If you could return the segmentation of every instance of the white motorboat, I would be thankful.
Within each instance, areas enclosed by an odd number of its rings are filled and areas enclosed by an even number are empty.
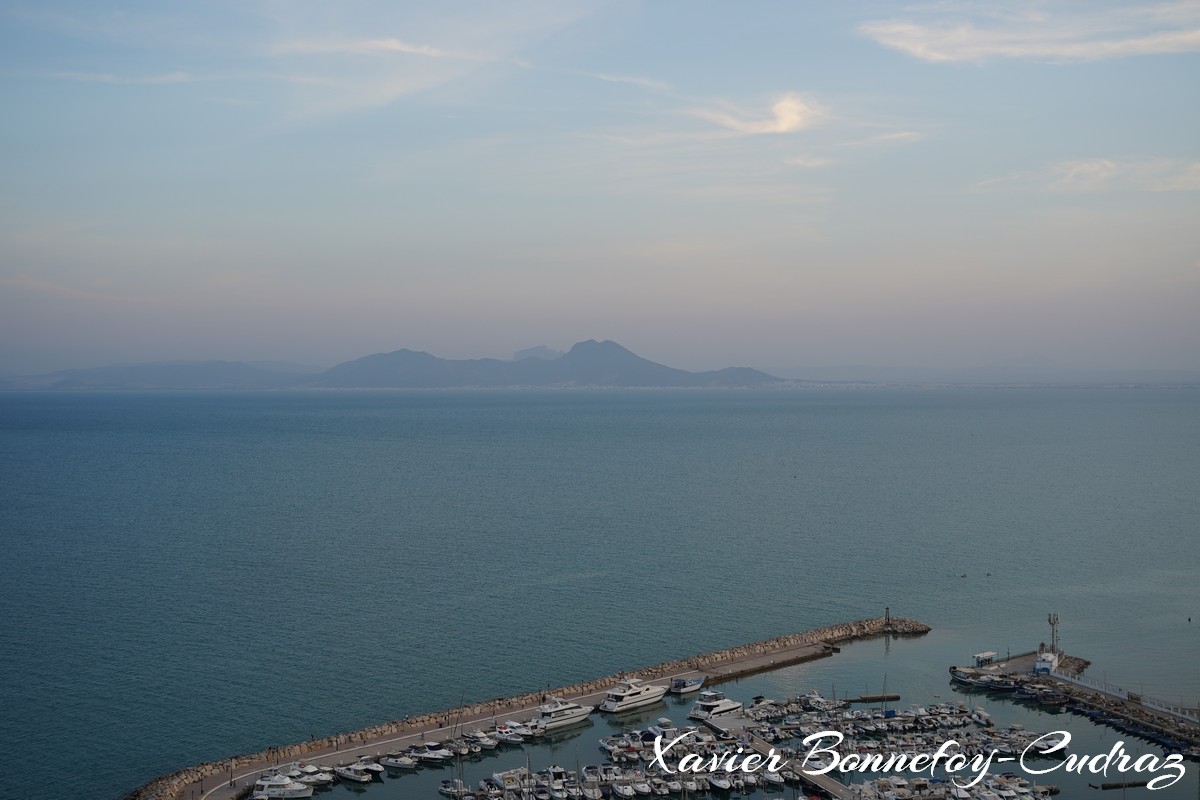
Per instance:
[[[385,768],[380,764],[367,755],[361,755],[355,764],[362,769],[375,774],[381,774],[385,772]]]
[[[476,729],[466,734],[466,737],[484,750],[493,750],[497,748],[498,744],[498,740],[492,737],[480,730]]]
[[[370,783],[373,779],[373,773],[362,768],[356,764],[349,764],[334,767],[334,773],[338,778],[352,782],[363,783]]]
[[[611,788],[615,796],[627,799],[634,797],[636,793],[630,783],[622,782],[611,784]]]
[[[711,719],[715,717],[740,711],[743,707],[743,703],[725,697],[721,692],[713,690],[706,690],[701,693],[688,715],[690,719],[704,720]]]
[[[529,726],[522,723],[511,720],[506,720],[504,725],[513,732],[523,737],[528,738],[533,736],[535,732]]]
[[[652,791],[650,784],[641,770],[631,770],[628,774],[630,778],[630,784],[635,792],[640,795],[650,795]]]
[[[262,776],[255,782],[254,793],[269,798],[307,798],[313,795],[313,787],[296,781],[287,775],[276,773]]]
[[[335,776],[332,772],[326,771],[319,771],[311,774],[305,774],[295,780],[300,783],[316,787],[332,785],[335,780]]]
[[[454,759],[455,753],[444,747],[441,743],[434,741],[427,741],[423,743],[423,750],[416,752],[417,758],[422,758],[422,752],[428,756],[427,760],[434,761],[444,761]]]
[[[412,756],[404,753],[396,752],[389,752],[380,758],[379,763],[386,768],[397,769],[414,770],[419,767],[419,762]]]
[[[557,697],[551,697],[548,702],[537,707],[537,715],[530,720],[529,725],[533,728],[539,728],[544,731],[549,731],[579,723],[586,719],[593,711],[594,707],[566,701]]]
[[[675,678],[670,685],[669,691],[674,694],[685,694],[701,690],[704,682],[704,678]]]
[[[598,707],[600,711],[617,713],[645,706],[660,701],[667,692],[667,686],[654,685],[646,683],[636,678],[631,677],[623,680],[607,692],[605,700]]]
[[[439,744],[436,750],[430,750],[427,744],[413,744],[408,750],[406,754],[422,763],[441,764],[447,761],[452,757],[447,751],[442,751]]]
[[[730,791],[732,783],[728,774],[719,772],[712,772],[707,775],[707,780],[711,788],[724,792]]]

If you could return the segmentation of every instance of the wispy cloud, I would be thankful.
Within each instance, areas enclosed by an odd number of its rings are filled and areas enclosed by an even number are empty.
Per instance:
[[[1054,176],[1046,188],[1052,191],[1093,191],[1104,188],[1122,171],[1122,166],[1114,160],[1102,158],[1063,162],[1053,165],[1049,172]]]
[[[825,113],[823,109],[796,93],[787,93],[772,104],[769,117],[747,118],[744,114],[705,109],[693,110],[692,114],[737,133],[750,135],[788,133],[799,131],[813,126]]]
[[[643,77],[614,75],[605,73],[593,73],[585,73],[590,77],[608,82],[628,84],[661,91],[666,91],[672,88],[670,84],[664,82]]]
[[[160,74],[137,76],[122,76],[109,73],[102,73],[67,71],[58,71],[43,74],[48,78],[73,81],[99,83],[115,85],[161,85],[187,83],[205,80],[204,78],[180,71]]]
[[[519,0],[513,3],[480,5],[466,11],[441,13],[415,4],[372,5],[369,9],[349,4],[318,4],[307,10],[295,10],[296,4],[279,4],[269,19],[266,34],[259,39],[255,52],[270,61],[277,72],[321,78],[329,86],[298,87],[292,106],[302,116],[335,114],[389,105],[405,97],[436,89],[486,72],[490,80],[502,76],[502,69],[526,69],[532,66],[523,56],[527,48],[575,23],[594,11],[590,4],[568,0],[552,3],[541,0]]]
[[[910,18],[872,21],[859,26],[859,31],[881,44],[927,62],[981,62],[1001,58],[1067,62],[1200,51],[1200,3],[1192,0],[1154,5],[1136,4],[1101,7],[1097,4],[1065,5],[1053,9],[1043,4],[1003,6],[998,14],[995,5],[970,2],[948,3],[913,9]]]
[[[1030,189],[1059,193],[1083,193],[1105,191],[1136,191],[1161,192],[1200,191],[1200,161],[1189,162],[1176,159],[1147,159],[1143,160],[1102,158],[1062,160],[1040,168],[977,181],[971,188],[982,190],[1007,189],[1026,190]]]
[[[785,164],[806,169],[818,168],[832,165],[836,163],[833,159],[825,157],[809,156],[794,156],[783,159]]]
[[[914,143],[923,139],[924,135],[920,132],[908,130],[900,130],[898,131],[886,131],[859,138],[844,141],[837,143],[837,147],[848,148],[862,148]]]
[[[448,49],[422,44],[414,44],[394,38],[375,38],[370,39],[316,40],[300,40],[276,43],[270,46],[269,52],[274,55],[361,55],[365,56],[414,55],[431,58],[483,62],[491,62],[503,60],[483,53]]]

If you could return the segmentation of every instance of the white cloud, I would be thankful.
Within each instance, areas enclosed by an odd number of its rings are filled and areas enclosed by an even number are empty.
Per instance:
[[[747,119],[743,116],[714,110],[698,110],[691,112],[696,116],[738,133],[753,135],[759,134],[790,133],[809,128],[825,115],[824,110],[795,93],[788,93],[776,101],[771,107],[771,116],[767,118]]]
[[[1110,158],[1066,159],[1041,168],[982,180],[973,184],[972,188],[979,189],[1009,188],[1023,190],[1032,189],[1060,193],[1080,193],[1104,191],[1136,191],[1159,192],[1200,191],[1200,162],[1188,162],[1177,159],[1160,159],[1126,160]]]
[[[1143,55],[1157,55],[1200,51],[1200,2],[1188,1],[1156,5],[1134,4],[1101,7],[1097,4],[1062,4],[1055,10],[1041,4],[1004,7],[1001,14],[992,5],[973,3],[942,4],[915,10],[920,19],[896,19],[867,22],[859,27],[859,31],[883,45],[928,62],[984,62],[998,57],[1050,61],[1084,61]]]

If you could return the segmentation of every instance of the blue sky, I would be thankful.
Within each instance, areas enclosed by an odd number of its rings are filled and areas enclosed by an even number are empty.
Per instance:
[[[581,338],[613,338],[649,358],[689,368],[861,364],[961,367],[1028,361],[1080,368],[1200,369],[1200,2],[860,3],[460,3],[250,2],[232,3],[5,3],[0,6],[0,153],[0,371],[16,372],[159,359],[285,359],[321,364],[404,346],[450,357],[501,356],[537,343],[563,349]]]

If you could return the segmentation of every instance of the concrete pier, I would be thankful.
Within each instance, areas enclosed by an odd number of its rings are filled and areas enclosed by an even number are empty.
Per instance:
[[[298,760],[309,761],[342,762],[403,747],[424,740],[452,721],[465,729],[490,726],[493,719],[524,718],[533,712],[547,694],[584,704],[596,704],[623,675],[635,675],[647,681],[668,681],[676,677],[703,677],[712,684],[833,654],[837,643],[883,635],[921,635],[932,629],[918,620],[889,616],[846,622],[662,663],[569,686],[512,697],[495,699],[373,726],[362,730],[288,745],[193,766],[151,781],[128,794],[124,800],[178,800],[195,796],[209,800],[230,800],[243,796],[259,774],[277,764]]]

